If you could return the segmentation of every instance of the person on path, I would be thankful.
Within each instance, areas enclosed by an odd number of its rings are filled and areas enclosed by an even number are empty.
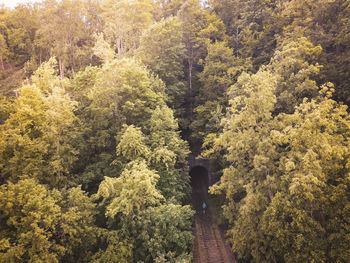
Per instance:
[[[202,205],[203,213],[204,214],[205,214],[206,208],[207,207],[205,202],[204,201]]]

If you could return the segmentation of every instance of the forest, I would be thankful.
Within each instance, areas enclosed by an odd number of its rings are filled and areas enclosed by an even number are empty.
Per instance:
[[[193,220],[195,212],[191,204],[191,182],[188,163],[189,154],[209,159],[213,164],[216,183],[208,189],[220,207],[218,215],[226,226],[226,239],[239,262],[272,262],[280,263],[303,262],[350,262],[350,66],[350,0],[43,0],[32,4],[20,4],[12,9],[0,5],[0,262],[47,262],[190,263],[193,259]]]

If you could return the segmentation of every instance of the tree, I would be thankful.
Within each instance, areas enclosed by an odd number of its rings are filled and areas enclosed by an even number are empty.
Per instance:
[[[103,12],[102,17],[104,21],[104,34],[110,44],[119,56],[121,57],[130,52],[131,53],[137,49],[139,45],[139,39],[143,31],[153,23],[153,1],[149,0],[138,0],[134,1],[122,0],[109,0],[104,3],[102,7]]]
[[[57,86],[59,82],[58,77],[54,75],[55,71],[53,67],[55,60],[51,60],[40,67],[32,79],[33,85],[25,84],[19,90],[19,96],[14,102],[10,116],[1,127],[2,140],[0,142],[2,146],[1,157],[2,180],[10,178],[15,181],[22,176],[29,176],[37,178],[41,182],[50,183],[53,185],[67,183],[66,176],[77,152],[70,144],[70,139],[74,136],[73,125],[76,120],[73,112],[75,108],[75,104],[64,91],[61,87]]]
[[[36,33],[39,27],[38,14],[38,9],[31,5],[19,5],[12,11],[7,13],[6,19],[4,23],[5,25],[5,38],[7,45],[7,55],[8,61],[12,63],[16,66],[23,66],[25,62],[29,61],[31,57],[35,56],[35,44],[34,42]]]
[[[4,60],[7,58],[8,54],[8,48],[5,37],[4,31],[4,27],[3,23],[1,23],[0,32],[0,65],[2,70],[5,70],[4,64]],[[2,18],[1,19],[2,21]]]
[[[186,50],[185,54],[187,62],[187,67],[188,92],[188,96],[191,98],[193,95],[193,70],[194,66],[197,62],[200,57],[201,53],[198,38],[198,34],[200,30],[204,28],[205,22],[205,18],[204,13],[198,0],[189,0],[182,5],[178,15],[183,27],[183,39],[185,46]],[[193,102],[189,100],[189,107],[188,111],[192,114],[193,106]]]
[[[120,174],[122,168],[111,163],[117,164],[121,159],[116,160],[116,148],[124,131],[122,128],[124,124],[142,128],[146,127],[154,109],[159,105],[165,105],[165,100],[164,85],[162,81],[155,77],[142,65],[134,59],[116,59],[104,65],[98,72],[93,80],[93,87],[87,90],[88,96],[87,107],[84,111],[84,131],[82,135],[84,139],[81,143],[85,144],[86,139],[89,143],[88,147],[82,145],[85,153],[82,157],[81,162],[84,163],[84,159],[88,158],[90,161],[88,165],[81,165],[81,169],[79,177],[80,183],[84,183],[85,187],[89,184],[94,189],[99,182],[102,181],[104,176],[114,177]]]
[[[198,34],[198,40],[201,44],[200,45],[208,49],[208,46],[216,42],[226,42],[228,38],[226,34],[226,29],[225,25],[221,19],[217,16],[215,12],[206,12],[205,15],[205,27],[200,30]]]
[[[155,17],[157,21],[164,19],[165,19],[172,16],[175,17],[183,4],[184,4],[186,0],[155,0]]]
[[[16,179],[20,176],[31,174],[34,175],[43,175],[42,171],[43,165],[42,163],[46,152],[46,143],[41,139],[42,133],[41,127],[45,124],[45,113],[47,109],[47,105],[45,105],[45,98],[39,89],[35,86],[27,85],[21,88],[19,98],[15,100],[12,113],[2,126],[0,130],[1,134],[0,144],[1,142],[1,148],[0,152],[1,156],[1,165],[0,165],[2,177],[2,183],[9,178]]]
[[[65,251],[64,247],[58,244],[54,238],[57,231],[57,224],[60,218],[61,210],[47,189],[32,179],[20,180],[17,184],[8,183],[0,186],[0,207],[3,212],[0,217],[1,223],[1,250],[0,255],[3,262],[20,262],[24,260],[42,262],[59,262],[59,258]]]
[[[150,167],[151,167],[157,170],[160,177],[157,184],[157,187],[166,199],[176,203],[184,203],[189,195],[189,179],[186,159],[189,153],[189,149],[187,142],[181,139],[178,129],[178,124],[171,109],[166,106],[155,108],[151,117],[148,128],[151,153],[149,157]]]
[[[317,95],[317,84],[314,79],[318,76],[321,66],[316,62],[322,51],[322,49],[319,45],[315,47],[306,37],[297,37],[299,38],[286,40],[275,52],[270,64],[272,71],[279,76],[278,85],[276,91],[276,95],[278,99],[278,103],[276,105],[276,112],[285,112],[289,113],[293,112],[295,106],[301,103],[304,97],[308,97],[310,98]]]
[[[123,59],[121,60],[115,60],[103,67],[97,78],[96,83],[90,94],[90,98],[92,101],[91,107],[96,107],[99,112],[105,115],[106,120],[113,119],[117,120],[120,125],[125,123],[129,125],[133,124],[139,127],[143,127],[145,122],[151,115],[153,110],[157,105],[161,105],[165,103],[164,89],[164,85],[161,80],[152,76],[146,68],[132,59]]]
[[[93,49],[95,55],[99,57],[104,63],[108,63],[112,61],[115,57],[115,55],[116,55],[114,51],[110,46],[104,39],[102,32],[101,34],[97,35],[96,36],[96,41],[95,45]]]
[[[49,191],[45,186],[40,184],[34,179],[25,179],[17,182],[16,184],[11,183],[0,185],[0,206],[3,212],[0,217],[1,224],[0,231],[1,234],[0,247],[1,262],[21,262],[25,261],[48,262],[59,262],[67,260],[77,262],[88,262],[95,243],[97,229],[94,225],[95,205],[87,195],[78,188],[72,188],[66,191],[61,194],[58,190]]]
[[[191,225],[190,221],[193,213],[189,206],[184,206],[172,204],[163,204],[164,198],[160,193],[156,187],[159,176],[156,172],[148,168],[145,161],[134,161],[129,164],[118,178],[107,178],[101,183],[96,198],[102,198],[102,204],[105,209],[105,213],[109,220],[109,227],[118,227],[118,232],[114,232],[117,238],[113,239],[114,244],[120,244],[123,250],[117,249],[122,259],[133,257],[133,261],[143,260],[145,262],[152,262],[162,255],[166,255],[170,258],[184,258],[189,257],[189,247],[192,242]],[[129,241],[129,246],[127,246],[121,241],[121,237]],[[101,255],[109,257],[106,252]],[[173,234],[169,237],[169,231]],[[129,251],[132,247],[132,253]]]
[[[69,189],[65,189],[59,193],[57,190],[52,193],[53,198],[57,201],[57,203],[61,208],[61,215],[58,234],[56,234],[55,238],[58,244],[65,247],[65,254],[61,261],[74,262],[90,262],[92,255],[96,249],[95,247],[99,245],[98,241],[98,237],[104,234],[102,229],[101,229],[96,226],[95,217],[97,213],[96,205],[86,192],[82,191],[79,186],[77,187],[73,187]]]
[[[183,206],[171,204],[148,208],[145,212],[144,212],[138,223],[141,224],[140,240],[143,244],[135,253],[139,258],[143,258],[146,262],[153,262],[163,255],[171,262],[179,262],[177,261],[171,261],[177,258],[184,257],[188,257],[193,241],[193,237],[191,231],[191,223],[193,215],[193,212],[189,206]]]
[[[279,27],[279,21],[273,19],[275,18],[274,14],[277,14],[282,11],[278,7],[285,1],[275,1],[253,0],[246,1],[236,0],[225,0],[221,1],[211,0],[210,3],[215,11],[225,24],[227,28],[227,33],[230,37],[230,46],[235,49],[235,55],[246,59],[250,58],[256,71],[262,64],[268,64],[269,61],[274,51],[276,43],[276,35],[282,31],[282,27]]]
[[[345,106],[341,105],[330,99],[332,92],[326,85],[321,90],[321,97],[310,101],[305,100],[296,110],[294,114],[287,116],[283,121],[286,128],[273,134],[274,141],[279,145],[288,145],[288,149],[280,159],[279,166],[283,174],[281,186],[264,215],[262,228],[266,230],[266,234],[269,238],[273,251],[285,262],[304,261],[347,261],[350,256],[348,242],[349,237],[346,232],[350,225],[348,209],[350,199],[346,193],[349,186],[348,169],[348,143],[346,138],[349,133],[349,117]]]
[[[128,263],[133,261],[133,252],[132,250],[133,246],[132,241],[121,236],[120,231],[110,230],[105,230],[102,236],[105,244],[100,246],[100,250],[92,257],[92,262],[97,263],[104,263],[113,262]]]
[[[237,76],[240,72],[244,70],[244,65],[241,65],[243,61],[241,59],[233,57],[233,50],[228,47],[226,42],[220,41],[216,41],[213,43],[207,43],[207,55],[203,63],[204,65],[203,71],[198,75],[202,83],[203,87],[199,90],[198,99],[201,104],[209,99],[207,98],[212,98],[218,95],[221,98],[217,100],[222,100],[226,95],[226,90],[232,85],[233,81]],[[241,66],[241,68],[234,68],[237,67]],[[211,38],[207,38],[208,40]]]
[[[73,162],[76,160],[77,150],[71,145],[71,141],[74,137],[74,130],[73,126],[75,121],[77,120],[74,114],[76,103],[70,99],[69,95],[66,95],[64,90],[56,87],[47,98],[46,102],[48,109],[45,124],[43,127],[43,140],[47,141],[47,145],[49,145],[49,151],[51,154],[49,165],[52,173],[56,175],[55,185],[60,185],[63,176],[68,174]]]
[[[233,56],[233,50],[229,48],[225,42],[218,41],[208,45],[208,53],[203,63],[204,65],[203,71],[199,75],[202,86],[199,90],[196,98],[197,106],[194,110],[194,120],[191,124],[192,136],[192,140],[201,145],[207,135],[219,133],[220,127],[220,119],[225,114],[224,110],[228,103],[227,91],[232,84],[236,81],[239,74],[250,69],[250,62]]]
[[[106,216],[113,218],[117,215],[120,214],[128,217],[137,215],[143,211],[149,206],[154,206],[160,203],[163,197],[156,188],[156,184],[160,176],[147,168],[146,162],[142,161],[140,162],[132,162],[129,167],[124,170],[119,178],[112,178],[106,177],[104,181],[100,185],[97,196],[103,198],[102,202],[106,204]]]
[[[274,185],[269,186],[269,173],[273,171],[273,164],[274,148],[268,136],[272,126],[272,113],[276,100],[274,93],[277,82],[276,77],[267,71],[261,70],[254,75],[244,73],[239,77],[237,82],[230,90],[229,95],[231,99],[229,108],[227,110],[227,116],[223,119],[224,129],[216,143],[217,151],[226,151],[225,157],[230,165],[224,171],[220,185],[212,187],[211,192],[223,193],[227,200],[224,208],[224,214],[234,226],[228,231],[229,239],[233,244],[233,248],[240,258],[251,259],[252,255],[254,260],[258,261],[254,252],[260,249],[260,244],[264,242],[261,237],[261,232],[258,227],[259,215],[266,207],[270,189]]]
[[[323,50],[318,59],[318,62],[323,65],[320,76],[322,79],[321,83],[331,81],[335,84],[336,90],[335,95],[338,100],[347,101],[348,74],[344,66],[347,62],[349,41],[348,35],[349,21],[349,10],[347,1],[327,1],[323,0],[311,1],[304,1],[294,0],[292,1],[281,1],[276,7],[272,17],[271,25],[276,28],[276,32],[280,35],[276,40],[281,40],[297,34],[305,36],[315,45],[320,45]]]
[[[214,150],[225,154],[227,165],[223,172],[220,184],[211,188],[211,193],[222,193],[226,199],[223,209],[225,217],[230,221],[228,235],[233,243],[232,247],[241,259],[257,262],[332,261],[337,261],[340,254],[347,258],[348,247],[338,244],[340,237],[348,239],[342,230],[348,228],[347,220],[339,219],[341,214],[347,218],[348,197],[344,196],[347,186],[347,143],[345,139],[348,133],[347,127],[348,117],[345,107],[330,99],[334,90],[331,84],[322,86],[318,97],[312,93],[318,89],[311,77],[318,72],[318,66],[308,62],[320,53],[320,47],[315,47],[303,37],[298,43],[292,41],[284,46],[281,51],[276,51],[270,65],[263,67],[254,75],[243,73],[229,90],[230,104],[223,122],[223,132],[215,141]],[[282,99],[281,88],[293,99],[288,101],[290,107],[279,108],[278,101]],[[307,97],[314,97],[309,102]],[[337,199],[338,205],[332,202]]]
[[[137,128],[132,125],[124,127],[125,131],[121,137],[120,141],[116,148],[116,151],[117,155],[124,157],[128,162],[141,158],[147,159],[150,154],[150,152],[148,148],[145,144],[145,137],[140,129],[141,128]]]
[[[184,67],[183,65],[185,48],[182,41],[182,27],[177,17],[169,17],[158,22],[150,26],[143,34],[140,41],[140,46],[137,54],[143,63],[163,81],[166,86],[166,93],[169,98],[169,106],[175,110],[176,117],[180,118],[184,118],[183,107],[186,93],[183,76],[184,72]]]
[[[99,25],[95,21],[93,24],[93,13],[87,11],[84,2],[80,0],[66,0],[59,2],[55,0],[48,0],[43,2],[40,14],[40,26],[36,40],[36,44],[40,51],[40,57],[45,52],[50,56],[55,56],[58,58],[59,70],[61,78],[64,79],[66,67],[70,70],[73,75],[84,63],[82,62],[87,57],[92,58],[92,48],[94,43],[93,39],[93,35],[98,29]],[[91,63],[91,59],[90,60],[86,63]]]

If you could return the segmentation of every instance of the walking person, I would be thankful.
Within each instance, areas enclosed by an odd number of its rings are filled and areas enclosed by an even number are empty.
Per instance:
[[[206,209],[207,207],[205,202],[203,200],[202,209],[204,215],[206,211]]]

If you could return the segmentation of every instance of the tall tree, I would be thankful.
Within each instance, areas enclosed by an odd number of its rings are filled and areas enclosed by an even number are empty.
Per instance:
[[[348,52],[350,43],[349,34],[349,22],[350,10],[347,1],[340,0],[334,1],[316,0],[318,1],[302,1],[295,0],[287,1],[284,5],[282,11],[276,14],[276,22],[283,30],[283,35],[289,36],[301,31],[304,36],[308,37],[314,45],[321,45],[323,51],[319,59],[320,64],[324,65],[320,76],[324,82],[331,81],[335,84],[336,90],[335,95],[337,99],[349,103],[349,81],[348,83],[349,76],[346,67],[348,63]]]
[[[130,167],[124,170],[119,178],[108,178],[107,176],[100,186],[97,195],[103,198],[103,202],[107,202],[106,211],[106,216],[114,218],[117,214],[121,214],[127,216],[137,215],[138,214],[149,206],[153,206],[160,203],[163,198],[162,196],[156,188],[156,183],[160,176],[154,172],[148,169],[146,163],[141,161],[142,162],[134,162],[130,164]]]
[[[153,17],[154,3],[150,0],[138,0],[134,1],[122,0],[107,0],[102,7],[103,10],[102,17],[105,23],[104,28],[104,34],[108,41],[119,56],[123,56],[127,53],[132,52],[138,48],[139,44],[139,39],[142,33],[153,21]]]
[[[81,157],[80,163],[85,163],[84,159],[91,160],[87,166],[81,164],[79,180],[85,185],[97,185],[106,176],[113,177],[121,173],[117,165],[109,165],[113,162],[117,164],[115,161],[116,147],[120,141],[121,137],[124,132],[123,125],[132,125],[144,129],[147,125],[154,109],[159,105],[165,105],[164,83],[159,79],[154,77],[144,66],[132,59],[118,59],[105,64],[97,73],[95,78],[90,79],[90,74],[91,70],[84,73],[85,77],[93,86],[86,89],[86,93],[87,97],[83,98],[86,104],[82,118],[84,122],[82,138],[84,139],[80,144],[84,152]],[[84,140],[91,142],[86,146]]]
[[[205,136],[210,133],[216,132],[216,127],[208,127],[212,116],[218,107],[221,109],[226,106],[226,96],[227,89],[233,84],[233,75],[232,77],[229,70],[234,64],[235,60],[233,56],[233,51],[223,42],[217,42],[213,44],[209,44],[208,49],[208,54],[204,62],[204,70],[199,74],[202,85],[196,97],[197,106],[194,110],[194,120],[191,124],[192,136],[194,140],[201,144]]]
[[[194,113],[194,119],[190,126],[192,132],[191,139],[193,144],[198,146],[197,152],[207,135],[213,136],[220,130],[220,119],[225,114],[224,110],[227,105],[227,89],[234,83],[241,72],[251,70],[251,64],[249,59],[243,59],[234,55],[234,50],[229,47],[227,41],[229,38],[226,34],[226,27],[222,20],[213,12],[206,14],[206,25],[198,34],[198,40],[204,48],[206,57],[200,60],[203,69],[198,75],[201,87],[197,90]]]
[[[316,83],[312,80],[318,72],[319,65],[310,63],[320,52],[320,47],[315,47],[303,37],[296,41],[292,41],[281,48],[281,51],[277,51],[269,66],[263,67],[254,75],[243,73],[229,90],[230,102],[226,116],[222,121],[224,130],[217,140],[215,148],[219,152],[224,152],[228,165],[223,174],[220,185],[213,187],[211,191],[225,194],[226,202],[224,206],[224,214],[232,225],[228,233],[233,245],[233,249],[241,259],[257,262],[290,262],[300,256],[299,260],[314,261],[321,260],[322,255],[328,248],[314,241],[324,232],[316,220],[305,217],[302,207],[296,212],[293,220],[292,209],[282,217],[273,212],[283,207],[281,199],[282,194],[286,197],[285,202],[293,195],[292,184],[297,182],[299,176],[307,181],[309,176],[307,171],[312,172],[311,166],[315,165],[318,158],[311,152],[310,158],[314,158],[304,172],[298,172],[287,187],[285,178],[289,170],[296,171],[295,164],[286,160],[286,156],[292,154],[294,146],[307,154],[307,149],[301,150],[295,142],[280,141],[280,133],[293,134],[293,138],[303,145],[307,144],[310,134],[308,129],[323,119],[331,118],[324,111],[336,112],[335,122],[346,122],[344,107],[339,107],[334,101],[328,100],[331,93],[327,91],[327,87],[322,87],[321,96],[326,96],[325,102],[321,98],[308,103],[306,98],[315,96],[314,92],[318,89]],[[280,243],[285,238],[291,242],[301,242],[305,253],[297,252],[289,257],[290,252],[285,249],[279,249],[279,243],[274,243],[273,238],[266,238],[266,224],[276,231],[279,226],[293,224],[297,225],[307,221],[316,228],[314,236],[308,228],[307,224],[297,230],[291,227],[280,236]],[[303,114],[309,114],[313,116],[323,116],[311,123]],[[298,152],[295,157],[306,162],[308,157],[302,153]],[[330,131],[329,136],[339,139],[339,146],[342,145],[342,138]],[[277,217],[280,222],[269,225],[271,215]],[[305,196],[298,199],[302,203],[307,200],[308,190],[304,189]],[[314,257],[310,251],[319,250],[320,257]],[[300,126],[305,128],[297,134],[293,130]],[[282,100],[289,105],[280,108]],[[289,96],[288,100],[284,99],[283,92]],[[347,153],[340,151],[346,155],[338,158],[344,160]],[[273,204],[275,197],[280,203]],[[259,220],[266,215],[265,222]],[[300,123],[292,122],[295,117]],[[343,178],[344,174],[338,173],[339,177]],[[328,137],[325,141],[334,141]],[[279,192],[286,188],[286,193]],[[307,134],[304,140],[303,131]],[[334,173],[330,171],[329,176]],[[327,194],[327,190],[322,194]]]
[[[205,16],[202,8],[198,0],[187,0],[182,6],[178,14],[179,18],[182,23],[183,29],[183,39],[186,49],[185,55],[187,62],[187,70],[188,92],[188,96],[190,101],[186,102],[189,104],[189,113],[191,116],[193,109],[193,101],[190,100],[193,95],[193,73],[194,67],[198,61],[200,57],[201,53],[201,46],[199,45],[198,34],[200,30],[204,28],[205,24]]]
[[[186,159],[189,153],[188,143],[181,138],[178,129],[178,124],[171,109],[164,105],[155,109],[151,117],[148,128],[150,147],[152,153],[150,157],[150,167],[151,167],[157,170],[160,177],[158,181],[157,187],[166,199],[176,203],[183,204],[188,200],[190,187],[189,186],[189,179]]]
[[[295,113],[282,119],[284,129],[274,133],[273,140],[277,145],[288,145],[287,150],[281,154],[278,165],[282,173],[281,184],[276,194],[264,214],[262,228],[277,259],[283,260],[284,262],[305,261],[332,262],[349,260],[349,237],[346,233],[350,226],[348,209],[350,200],[347,193],[349,189],[348,164],[349,147],[347,139],[349,132],[349,117],[346,107],[330,99],[334,90],[329,83],[329,87],[325,86],[321,87],[320,97],[309,101],[305,100],[301,105],[297,107]]]
[[[70,140],[73,136],[73,125],[76,119],[73,112],[75,108],[75,104],[61,87],[57,86],[60,82],[57,76],[54,75],[55,69],[50,67],[56,63],[52,60],[38,68],[36,75],[32,77],[33,84],[24,84],[19,91],[19,96],[14,102],[10,116],[1,127],[2,141],[1,160],[2,180],[10,178],[16,180],[23,176],[32,176],[37,178],[42,182],[49,183],[58,186],[65,181],[76,152],[74,148],[70,145]]]
[[[276,112],[283,112],[292,113],[296,105],[300,104],[305,96],[310,98],[317,95],[317,84],[315,80],[318,76],[322,67],[316,62],[321,54],[322,49],[319,45],[315,47],[306,37],[294,37],[296,38],[287,39],[279,46],[274,55],[269,66],[271,71],[272,71],[279,76],[278,82],[278,86],[276,90],[276,94],[278,101],[276,105]]]
[[[228,232],[229,238],[233,244],[233,250],[238,254],[239,258],[256,261],[263,260],[258,252],[267,246],[262,238],[258,222],[268,203],[269,193],[274,186],[269,180],[269,174],[273,172],[274,148],[268,135],[273,127],[272,114],[276,100],[274,93],[277,84],[276,77],[267,71],[261,70],[254,75],[242,74],[235,85],[230,90],[230,105],[227,111],[227,116],[223,119],[224,129],[217,142],[218,151],[227,151],[225,159],[231,164],[225,170],[219,186],[214,186],[211,191],[216,192],[222,191],[227,201],[223,208],[224,214],[233,226]]]
[[[98,22],[92,23],[94,13],[91,14],[87,11],[86,6],[82,0],[66,0],[59,2],[55,0],[47,0],[42,3],[40,15],[40,26],[36,40],[36,44],[40,50],[40,54],[46,53],[50,56],[56,56],[58,60],[60,74],[62,79],[64,78],[66,69],[69,69],[73,75],[82,65],[82,61],[87,57],[91,59],[86,62],[88,63],[92,63],[92,47],[94,42],[92,33],[98,31],[99,27]]]
[[[6,27],[6,31],[5,35],[8,48],[8,62],[12,63],[16,66],[23,66],[25,62],[29,61],[31,57],[35,57],[35,42],[34,42],[36,33],[39,27],[38,14],[38,10],[35,6],[29,5],[19,5],[12,11],[8,13],[5,21]]]
[[[53,235],[58,233],[57,224],[60,218],[60,207],[58,206],[48,190],[43,185],[39,185],[32,179],[20,180],[16,185],[11,183],[0,186],[0,207],[3,212],[0,217],[1,225],[1,238],[0,242],[1,246],[1,251],[0,253],[2,260],[9,262],[19,262],[24,260],[42,262],[59,262],[59,258],[64,254],[64,247],[58,244]]]
[[[155,0],[155,17],[157,21],[163,19],[165,19],[172,16],[176,16],[181,7],[185,2],[187,0]]]
[[[7,10],[3,8],[1,9],[0,10],[0,66],[3,71],[5,70],[4,63],[4,59],[5,61],[8,55],[8,46],[6,42],[6,23],[5,23],[7,16]]]
[[[0,243],[0,253],[2,262],[21,262],[25,261],[48,262],[60,262],[65,261],[84,262],[88,262],[93,251],[98,230],[94,225],[95,205],[87,195],[78,188],[72,188],[61,194],[58,190],[49,191],[44,185],[40,184],[34,179],[19,180],[17,184],[9,183],[0,186],[0,207],[3,212],[0,216],[0,220],[1,224],[0,229],[1,236]]]
[[[121,258],[125,258],[129,255],[133,256],[134,261],[142,260],[145,262],[153,262],[159,257],[164,256],[170,259],[178,258],[190,258],[188,248],[192,241],[192,237],[189,223],[193,214],[189,206],[185,206],[170,204],[163,204],[164,198],[157,189],[156,186],[159,176],[155,171],[150,170],[147,166],[145,161],[133,161],[128,165],[119,178],[106,178],[101,184],[98,191],[97,196],[102,198],[102,204],[105,208],[105,212],[108,217],[111,226],[118,227],[119,231],[119,235],[124,236],[132,245],[133,253],[129,254],[131,250],[125,249],[121,254]],[[172,238],[169,238],[169,228],[174,235]]]
[[[186,91],[184,81],[184,67],[183,63],[185,58],[185,48],[182,39],[182,27],[177,17],[169,17],[171,18],[164,19],[150,26],[143,34],[140,41],[140,46],[137,54],[145,65],[162,79],[166,86],[166,92],[169,97],[169,106],[175,110],[176,117],[181,118],[181,126],[184,126],[184,115],[183,110]]]

